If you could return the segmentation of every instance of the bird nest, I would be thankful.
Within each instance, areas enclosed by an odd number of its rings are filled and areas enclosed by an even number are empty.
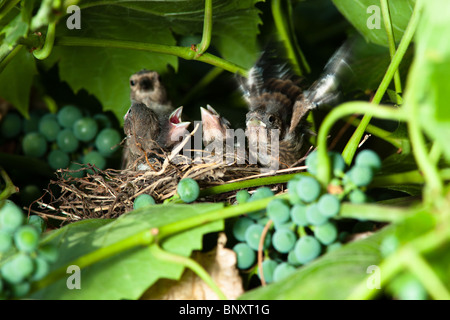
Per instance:
[[[170,154],[166,154],[162,157],[155,156],[150,158],[147,153],[135,161],[148,164],[147,170],[137,170],[136,165],[129,169],[122,170],[112,169],[101,170],[93,165],[88,164],[77,170],[61,169],[56,171],[57,179],[50,181],[49,186],[42,197],[36,201],[41,210],[33,212],[45,217],[60,220],[64,223],[68,223],[85,219],[96,218],[115,218],[132,210],[134,199],[141,194],[150,194],[158,204],[176,195],[178,182],[184,178],[191,178],[197,181],[202,190],[224,184],[274,175],[302,171],[305,167],[298,167],[268,172],[262,172],[261,168],[255,165],[218,162],[216,157],[209,155],[204,156],[193,161],[179,153],[181,145]],[[198,201],[206,200],[211,202],[226,201],[233,201],[233,193],[209,194],[203,191]],[[70,174],[85,170],[86,176],[79,178]],[[284,187],[279,184],[272,187],[276,193],[283,191]]]

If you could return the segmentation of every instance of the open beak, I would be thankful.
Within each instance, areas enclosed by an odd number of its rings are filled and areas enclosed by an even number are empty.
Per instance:
[[[169,116],[169,133],[168,138],[173,142],[178,142],[179,138],[184,136],[188,132],[188,128],[190,124],[190,122],[183,122],[181,118],[183,108],[182,106],[173,111]]]

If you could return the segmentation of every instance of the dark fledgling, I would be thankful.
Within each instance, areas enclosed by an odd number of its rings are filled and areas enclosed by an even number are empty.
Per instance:
[[[144,166],[151,158],[158,154],[171,151],[182,138],[186,134],[188,133],[187,129],[190,123],[181,121],[182,107],[178,108],[170,114],[163,114],[157,115],[157,113],[146,105],[142,103],[133,102],[127,113],[124,117],[124,130],[126,137],[126,144],[123,155],[123,168],[133,168],[137,165],[144,169],[148,167]]]
[[[264,166],[274,168],[282,168],[291,166],[299,162],[309,147],[308,138],[313,133],[310,129],[310,125],[307,121],[308,112],[323,105],[335,105],[340,99],[340,81],[347,76],[350,70],[348,63],[352,45],[352,41],[348,41],[339,48],[326,65],[322,74],[308,90],[303,91],[301,87],[301,80],[297,79],[286,62],[282,62],[270,51],[265,51],[249,72],[248,78],[238,77],[239,82],[249,109],[246,118],[246,134],[249,146],[249,162],[255,161]]]

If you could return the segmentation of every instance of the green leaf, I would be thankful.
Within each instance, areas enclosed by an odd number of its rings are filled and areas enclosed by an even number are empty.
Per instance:
[[[138,247],[118,254],[82,269],[81,274],[81,290],[69,290],[66,285],[67,278],[63,278],[49,286],[33,294],[33,298],[46,299],[137,299],[150,286],[160,278],[179,279],[183,271],[182,266],[160,261],[153,257],[148,247]],[[199,204],[195,205],[157,205],[136,210],[115,220],[88,220],[78,223],[71,224],[52,233],[45,243],[50,243],[58,246],[61,255],[57,263],[52,266],[52,270],[66,265],[75,259],[101,248],[117,242],[145,230],[162,227],[173,222],[181,222],[185,219],[221,208],[223,204]],[[202,248],[202,238],[204,234],[217,231],[223,229],[223,221],[219,220],[175,235],[163,241],[163,248],[173,253],[188,257],[193,250],[198,250]]]
[[[0,74],[0,96],[12,104],[20,113],[26,117],[28,117],[28,112],[30,91],[33,81],[33,77],[38,73],[37,70],[35,60],[31,53],[22,48],[6,66],[4,70]]]
[[[333,2],[338,9],[346,18],[367,40],[383,46],[388,46],[388,42],[381,12],[380,0],[333,0]],[[405,30],[414,7],[415,0],[389,0],[388,2],[390,10],[392,25],[396,42],[399,42]],[[368,8],[374,6],[374,12]]]
[[[450,135],[450,110],[448,106],[448,102],[450,98],[450,83],[449,79],[450,69],[450,44],[442,40],[442,35],[448,34],[450,30],[446,13],[450,10],[450,3],[447,1],[425,1],[422,19],[416,32],[416,44],[415,59],[408,78],[407,91],[408,103],[414,104],[419,111],[416,117],[421,124],[423,129],[430,137],[434,141],[439,144],[447,160],[450,160],[450,141],[448,138]]]
[[[110,39],[169,45],[176,45],[175,34],[184,35],[202,34],[204,4],[204,0],[185,0],[173,2],[149,1],[126,1],[110,0],[93,6],[90,1],[82,1],[79,5],[81,9],[81,30],[66,29],[63,18],[57,26],[57,39],[62,36],[87,37],[97,39]],[[132,50],[108,48],[57,47],[50,58],[53,62],[59,60],[60,74],[61,79],[67,81],[75,92],[85,89],[99,99],[105,110],[112,110],[118,118],[122,119],[130,105],[128,81],[130,75],[144,68],[164,73],[169,65],[176,70],[179,62],[175,56]],[[235,0],[226,2],[220,1],[213,1],[213,27],[211,45],[217,49],[224,58],[239,65],[247,67],[253,63],[257,52],[256,37],[260,21],[259,12],[253,5],[260,0],[250,0],[242,1]]]
[[[388,235],[392,234],[392,228],[389,227],[365,239],[346,244],[340,248],[325,254],[311,263],[301,267],[287,279],[248,292],[239,297],[239,299],[246,300],[300,300],[305,299],[309,300],[324,299],[330,300],[337,299],[346,299],[353,291],[357,287],[367,279],[369,266],[378,265],[381,261],[381,255],[379,249],[382,239]]]

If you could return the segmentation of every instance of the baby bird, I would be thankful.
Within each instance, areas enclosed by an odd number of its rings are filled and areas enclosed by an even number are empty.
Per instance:
[[[130,86],[130,97],[131,101],[143,103],[158,114],[173,112],[173,108],[170,101],[168,100],[166,90],[161,81],[160,75],[155,71],[150,71],[144,69],[132,75],[129,80]]]
[[[246,115],[246,132],[249,148],[249,163],[258,163],[264,166],[276,167],[280,165],[284,167],[293,164],[302,146],[301,132],[290,130],[294,105],[303,92],[300,86],[301,79],[296,79],[287,64],[276,59],[271,56],[272,52],[266,51],[250,70],[248,78],[238,78],[242,90],[249,109]],[[294,133],[300,135],[297,140],[293,138]]]
[[[300,80],[296,80],[287,63],[283,63],[273,57],[271,51],[266,51],[250,70],[248,78],[239,78],[241,88],[249,108],[246,118],[246,134],[248,139],[250,161],[256,161],[264,166],[270,166],[271,168],[288,167],[298,162],[305,153],[308,147],[308,137],[313,133],[310,129],[310,125],[307,121],[308,112],[324,105],[336,105],[340,98],[340,84],[348,75],[351,70],[349,63],[351,55],[353,40],[348,40],[339,48],[326,65],[320,77],[304,92],[300,86]]]
[[[162,114],[158,116],[156,112],[143,103],[133,102],[127,113],[124,117],[124,131],[127,138],[123,158],[122,168],[133,168],[136,164],[136,159],[145,158],[143,162],[138,163],[138,169],[149,169],[145,165],[148,161],[148,157],[149,153],[159,154],[160,151],[165,152],[172,150],[184,135],[188,133],[187,129],[191,122],[182,122],[181,117],[183,107],[178,108],[170,114]]]

